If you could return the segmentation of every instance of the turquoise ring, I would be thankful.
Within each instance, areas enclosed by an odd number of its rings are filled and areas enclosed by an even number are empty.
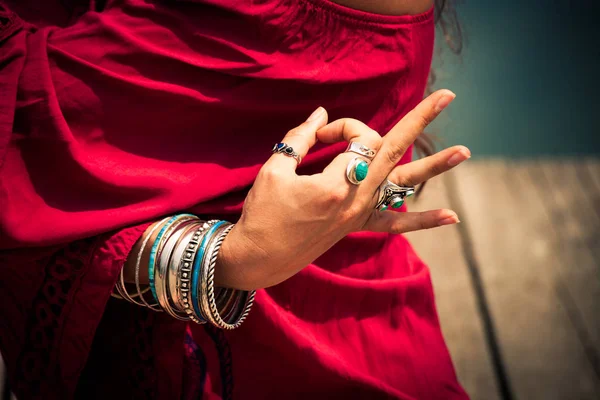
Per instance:
[[[346,175],[349,182],[355,185],[359,185],[366,177],[368,173],[368,169],[369,165],[367,161],[361,157],[354,157],[348,164],[346,171]]]
[[[415,186],[400,186],[386,179],[386,181],[380,186],[379,193],[379,199],[375,207],[378,211],[384,211],[391,207],[395,209],[399,208],[403,205],[406,198],[412,196],[415,192]]]

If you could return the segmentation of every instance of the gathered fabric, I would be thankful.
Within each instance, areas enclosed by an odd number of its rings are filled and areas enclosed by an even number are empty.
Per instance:
[[[244,199],[273,144],[320,105],[327,109],[331,120],[346,116],[359,119],[383,135],[422,99],[429,71],[434,43],[433,10],[415,16],[384,16],[350,9],[324,0],[0,0],[0,304],[0,350],[6,362],[11,387],[19,399],[114,398],[245,398],[327,398],[466,399],[457,379],[439,327],[429,271],[402,235],[363,232],[350,234],[295,276],[281,284],[258,292],[254,309],[240,329],[225,332],[209,326],[192,325],[110,298],[117,276],[135,241],[153,220],[182,211],[236,222]],[[347,145],[318,143],[298,167],[298,174],[317,174]],[[411,160],[410,150],[401,162]]]

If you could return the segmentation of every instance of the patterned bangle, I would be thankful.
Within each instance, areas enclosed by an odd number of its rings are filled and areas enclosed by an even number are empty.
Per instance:
[[[206,293],[206,285],[202,275],[203,275],[204,270],[203,266],[207,248],[216,231],[228,222],[225,221],[218,221],[211,226],[203,237],[197,252],[192,269],[192,281],[191,290],[192,304],[194,312],[203,319],[207,320],[210,314],[209,312],[208,303],[204,303],[205,299],[204,293]]]
[[[181,269],[183,266],[183,259],[184,253],[187,249],[193,236],[206,222],[201,220],[197,220],[184,227],[181,236],[175,246],[173,252],[169,261],[167,283],[168,285],[168,295],[171,307],[180,312],[185,314],[188,319],[187,313],[185,313],[184,306],[181,295]],[[189,278],[188,274],[185,278]]]
[[[159,304],[155,281],[156,277],[156,264],[158,251],[164,242],[165,237],[168,237],[167,232],[171,232],[169,228],[183,219],[188,219],[195,216],[191,214],[180,214],[172,217],[165,223],[162,226],[155,240],[154,241],[150,251],[150,256],[148,266],[148,278],[152,294],[156,302]]]
[[[178,219],[164,232],[164,245],[159,245],[156,256],[157,264],[155,270],[155,288],[158,301],[163,310],[176,319],[187,321],[189,319],[185,313],[182,315],[172,308],[170,304],[167,287],[167,274],[173,250],[184,232],[186,227],[194,222],[200,220],[195,216],[186,216]]]
[[[234,225],[230,224],[218,233],[207,252],[205,257],[207,261],[203,265],[205,268],[204,276],[206,277],[206,299],[209,305],[210,321],[215,325],[221,328],[230,330],[238,328],[246,318],[252,306],[255,295],[255,291],[237,291],[237,298],[235,303],[231,312],[226,313],[225,318],[220,315],[215,298],[214,277],[214,271],[219,251],[223,241]]]
[[[206,322],[202,315],[195,313],[193,305],[193,295],[194,291],[193,280],[193,267],[197,258],[197,250],[200,243],[209,228],[219,221],[212,220],[203,224],[195,233],[185,249],[180,268],[180,294],[184,306],[184,310],[191,320],[199,324],[207,323]]]

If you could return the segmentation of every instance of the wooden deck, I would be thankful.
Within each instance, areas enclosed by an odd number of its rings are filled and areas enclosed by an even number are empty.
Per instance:
[[[458,211],[462,224],[407,235],[419,253],[430,265],[442,327],[461,382],[474,399],[600,399],[600,159],[573,160],[505,161],[501,160],[471,161],[445,176],[432,180],[420,199],[412,206],[412,210],[445,207]]]
[[[473,399],[491,400],[524,399],[600,399],[600,159],[515,161],[498,160],[469,161],[452,172],[431,181],[420,199],[410,204],[411,210],[448,207],[457,211],[462,221],[460,225],[407,234],[417,251],[430,266],[442,328],[460,380]]]

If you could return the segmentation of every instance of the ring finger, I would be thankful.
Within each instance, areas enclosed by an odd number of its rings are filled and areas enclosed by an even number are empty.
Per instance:
[[[392,211],[386,211],[382,212],[374,211],[369,218],[361,230],[365,231],[382,232],[387,232],[397,234],[426,229],[429,229],[441,226],[455,224],[460,222],[458,216],[454,211],[447,209],[439,209],[437,210],[431,210],[420,212],[404,212],[400,213]]]
[[[386,178],[399,186],[414,186],[428,180],[449,170],[470,158],[471,154],[468,148],[461,146],[454,146],[443,150],[433,155],[402,165],[395,167]]]

